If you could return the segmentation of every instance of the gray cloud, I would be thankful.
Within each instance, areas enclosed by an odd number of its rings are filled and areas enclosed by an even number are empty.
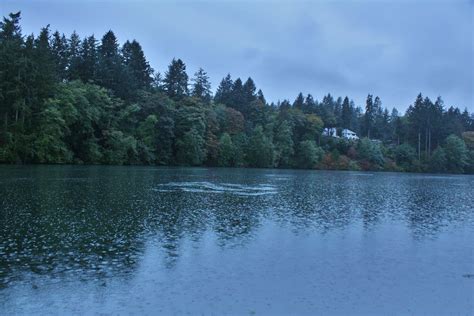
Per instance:
[[[75,30],[82,35],[95,34],[98,38],[109,29],[113,29],[121,41],[134,38],[141,43],[153,67],[163,73],[172,57],[180,57],[185,61],[190,75],[201,65],[210,74],[214,88],[228,71],[235,78],[252,76],[269,100],[294,99],[298,92],[311,93],[318,99],[328,92],[334,95],[349,96],[362,105],[367,94],[372,93],[381,97],[386,107],[396,106],[403,111],[420,92],[433,98],[442,95],[447,105],[456,105],[474,110],[474,68],[473,1],[433,1],[411,2],[377,1],[261,2],[214,2],[196,1],[192,2],[72,1],[4,1],[0,5],[1,15],[18,10],[23,11],[23,33],[37,32],[41,27],[49,23],[52,27],[68,34]]]

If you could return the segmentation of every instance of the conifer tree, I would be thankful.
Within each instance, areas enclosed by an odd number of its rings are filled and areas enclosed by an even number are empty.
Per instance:
[[[252,78],[250,76],[246,81],[243,86],[243,93],[245,101],[245,105],[247,106],[255,100],[256,100],[256,86]]]
[[[68,58],[67,73],[67,78],[71,81],[80,79],[81,57],[80,53],[80,49],[81,41],[79,35],[74,31],[71,35],[68,41],[68,50],[67,54]]]
[[[3,131],[6,132],[9,124],[9,117],[14,108],[18,106],[24,94],[22,87],[26,76],[25,60],[22,46],[23,44],[23,38],[21,33],[20,20],[20,12],[12,13],[0,23],[0,113],[3,119]]]
[[[132,80],[137,89],[150,89],[152,82],[152,77],[153,71],[145,57],[145,56],[140,44],[135,40],[131,41],[133,42],[126,41],[122,49],[122,53],[124,61]]]
[[[211,99],[211,85],[209,81],[209,78],[206,72],[201,68],[199,68],[199,69],[195,74],[193,80],[192,78],[193,83],[192,90],[192,96],[193,96],[199,99],[205,103],[209,103]]]
[[[306,113],[316,113],[316,103],[312,95],[310,94],[308,94],[305,99],[304,103],[303,112]]]
[[[240,78],[238,78],[233,82],[231,102],[230,106],[244,114],[244,110],[246,99],[246,97],[244,93],[243,86],[242,82]]]
[[[232,98],[233,84],[234,84],[230,74],[227,74],[225,78],[223,78],[218,87],[214,98],[214,102],[218,104],[223,104],[229,106],[230,106]]]
[[[42,28],[38,38],[35,39],[34,46],[34,62],[36,66],[35,78],[36,92],[40,100],[42,100],[50,96],[52,92],[56,77],[54,58],[50,45],[49,24],[46,27]]]
[[[168,65],[168,70],[165,75],[164,82],[164,88],[170,98],[178,100],[182,98],[188,94],[188,76],[186,72],[186,67],[184,63],[181,59],[173,59],[169,66]]]
[[[68,55],[68,43],[66,38],[64,34],[60,34],[58,31],[54,31],[51,46],[52,51],[58,79],[62,81],[67,79]]]
[[[80,57],[79,78],[84,82],[94,82],[97,76],[98,58],[97,45],[97,41],[93,35],[86,38],[82,41],[80,53]]]
[[[266,103],[267,105],[266,100],[263,93],[261,89],[259,89],[257,93],[257,99],[261,101],[260,102],[264,105],[266,105]]]
[[[371,135],[371,130],[372,130],[375,118],[374,106],[373,101],[373,97],[370,93],[367,97],[366,102],[365,113],[364,117],[365,131],[366,136],[370,139]]]
[[[293,105],[294,108],[301,110],[304,108],[304,102],[305,100],[302,93],[300,92],[294,102]]]
[[[341,127],[343,128],[350,129],[351,127],[351,109],[349,99],[347,96],[344,99],[342,106],[341,121]]]
[[[126,79],[126,73],[122,57],[119,51],[119,45],[116,36],[110,29],[102,38],[100,48],[99,46],[98,55],[97,82],[101,84],[104,87],[113,91],[115,95],[128,100],[133,92],[129,91],[133,88]]]

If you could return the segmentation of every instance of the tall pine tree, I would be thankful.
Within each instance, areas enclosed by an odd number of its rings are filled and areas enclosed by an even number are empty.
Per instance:
[[[350,104],[349,100],[350,99],[346,96],[343,101],[342,107],[341,120],[341,127],[347,129],[351,129],[351,117],[352,117]]]
[[[131,77],[130,79],[132,80],[137,89],[147,89],[151,88],[153,71],[145,57],[145,56],[140,44],[135,40],[131,42],[127,41],[123,46],[122,51],[124,62],[127,68],[128,73]]]
[[[227,74],[225,78],[223,78],[218,87],[216,93],[214,97],[214,102],[218,104],[223,104],[229,106],[230,106],[232,98],[233,84],[234,84],[230,74]]]
[[[98,58],[97,45],[97,41],[93,35],[86,38],[82,41],[80,52],[80,65],[78,70],[79,78],[84,82],[94,82],[97,76]]]
[[[373,101],[373,97],[370,93],[367,97],[365,110],[364,121],[365,134],[369,139],[371,136],[371,132],[373,128],[375,116],[375,114]]]
[[[64,34],[60,34],[57,30],[53,35],[51,46],[57,73],[57,77],[59,81],[63,81],[67,79],[68,55],[68,43],[66,38]]]
[[[165,75],[164,82],[164,87],[166,92],[169,97],[173,99],[178,100],[182,98],[188,94],[188,76],[186,72],[186,67],[184,63],[181,59],[173,59],[171,63],[168,67],[168,70]]]
[[[194,74],[192,89],[192,96],[193,96],[199,99],[203,102],[205,103],[209,103],[211,99],[211,85],[209,79],[209,77],[205,71],[201,68],[199,68],[199,70]]]
[[[67,73],[67,78],[71,81],[80,79],[81,57],[80,51],[81,41],[79,35],[74,31],[71,35],[68,41],[68,50],[67,54],[68,58]]]

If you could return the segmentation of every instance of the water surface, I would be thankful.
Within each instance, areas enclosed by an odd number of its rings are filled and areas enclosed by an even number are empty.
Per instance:
[[[0,166],[0,314],[167,314],[243,315],[288,314],[382,314],[473,315],[474,309],[474,176],[273,170],[80,166]]]

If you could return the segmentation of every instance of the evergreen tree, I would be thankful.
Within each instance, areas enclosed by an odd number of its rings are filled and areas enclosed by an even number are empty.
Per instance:
[[[351,113],[351,109],[349,101],[349,98],[346,96],[344,99],[342,106],[341,121],[341,127],[343,128],[350,129],[351,127],[351,120],[352,116]]]
[[[373,122],[372,126],[371,137],[377,139],[383,139],[383,132],[384,122],[382,102],[378,96],[376,96],[373,102]]]
[[[56,77],[54,58],[50,44],[49,25],[41,29],[39,36],[35,39],[34,46],[34,62],[36,66],[35,77],[36,94],[41,101],[51,96],[53,90]],[[38,109],[39,105],[35,108]]]
[[[24,38],[20,27],[20,13],[12,13],[0,23],[0,163],[44,163],[169,164],[269,167],[284,167],[393,170],[468,173],[474,172],[474,132],[465,132],[474,128],[474,114],[453,106],[446,109],[440,96],[434,102],[420,94],[404,115],[393,109],[391,113],[383,107],[379,97],[368,96],[365,111],[348,98],[334,97],[328,93],[319,104],[309,93],[305,99],[300,93],[293,105],[287,100],[269,105],[250,77],[244,84],[239,78],[233,82],[229,74],[222,80],[211,105],[209,77],[201,68],[193,80],[191,95],[187,93],[187,78],[185,66],[180,60],[173,60],[163,80],[158,72],[152,80],[152,71],[138,42],[128,40],[121,49],[112,31],[105,33],[99,47],[92,35],[81,40],[75,31],[68,40],[58,31],[50,36],[48,27],[43,28],[37,37],[31,35]],[[349,128],[359,134],[382,140],[381,142],[364,138],[356,142],[320,136],[323,127],[338,127]]]
[[[80,49],[81,41],[79,35],[74,31],[71,35],[68,41],[68,50],[67,54],[68,58],[67,69],[67,78],[71,81],[80,79],[81,58],[80,53]]]
[[[308,113],[316,113],[316,107],[317,107],[316,103],[311,94],[308,94],[305,99],[303,108],[303,112]]]
[[[320,116],[324,123],[325,127],[336,127],[337,125],[337,120],[334,113],[335,103],[333,98],[331,94],[325,95],[322,101],[320,105],[319,103],[316,113],[319,117]]]
[[[280,110],[280,114],[284,113],[291,109],[291,104],[288,100],[284,100],[281,102],[279,102],[278,107]]]
[[[98,58],[97,46],[97,42],[94,36],[89,36],[82,41],[80,52],[80,65],[78,71],[78,77],[84,82],[94,82],[97,76]]]
[[[23,49],[23,37],[21,33],[21,29],[19,24],[20,20],[20,12],[15,13],[11,13],[8,18],[4,17],[2,22],[0,22],[0,113],[3,119],[3,137],[0,138],[0,146],[6,142],[6,133],[8,129],[10,116],[14,110],[19,109],[24,102],[25,92],[23,88],[27,74],[26,61]]]
[[[257,97],[256,92],[256,86],[254,82],[251,77],[249,77],[244,84],[242,88],[243,91],[244,103],[247,108],[249,104],[256,100]]]
[[[432,128],[440,122],[442,115],[443,107],[441,98],[439,99],[433,104],[429,98],[422,98],[421,92],[417,97],[414,104],[407,109],[406,115],[408,122],[409,134],[409,140],[412,144],[416,145],[419,159],[421,159],[421,151],[423,150],[425,154],[424,158],[428,159],[430,155],[431,150],[434,146],[433,140],[438,143],[438,137],[436,128]],[[434,129],[435,133],[431,133]]]
[[[102,86],[113,91],[115,95],[126,99],[130,98],[131,94],[130,89],[133,88],[125,78],[125,71],[122,57],[119,51],[119,45],[115,35],[110,29],[102,38],[98,53],[98,62],[97,81]]]
[[[261,89],[259,89],[257,93],[257,99],[264,105],[268,104],[267,103],[263,93]]]
[[[245,115],[244,110],[246,102],[246,97],[244,93],[244,90],[242,82],[240,78],[238,78],[233,82],[231,102],[230,106]]]
[[[342,105],[343,101],[341,97],[338,97],[334,105],[334,115],[336,119],[336,124],[337,126],[341,126],[342,109]]]
[[[195,74],[193,80],[192,78],[193,83],[192,90],[192,96],[193,96],[199,99],[203,102],[207,104],[210,102],[211,98],[211,83],[210,85],[209,77],[205,71],[201,68],[199,68],[199,69]]]
[[[123,59],[132,80],[137,89],[147,89],[151,88],[153,71],[145,57],[144,53],[140,44],[135,40],[131,41],[133,42],[126,41],[122,48]]]
[[[444,124],[443,120],[444,108],[444,103],[441,97],[437,97],[436,101],[431,104],[430,114],[429,118],[430,118],[429,140],[429,149],[430,151],[437,147],[441,145],[443,136],[444,134],[444,130],[443,126]]]
[[[218,104],[223,104],[229,106],[231,106],[233,87],[234,84],[229,73],[225,78],[223,78],[217,90],[214,98],[214,102]]]
[[[459,136],[464,132],[464,128],[463,124],[462,115],[460,109],[452,106],[448,108],[448,109],[443,115],[443,138],[446,138],[448,135],[453,134]]]
[[[302,93],[300,92],[297,97],[293,103],[293,107],[300,110],[303,110],[304,106],[304,102],[305,100]]]
[[[52,52],[57,73],[57,77],[59,81],[67,80],[68,57],[68,43],[66,38],[64,34],[61,35],[57,30],[53,35],[51,46]]]
[[[374,104],[373,103],[372,95],[368,94],[366,101],[365,116],[364,114],[365,132],[366,136],[370,139],[371,135],[371,130],[372,130],[375,118]]]
[[[186,73],[186,67],[184,63],[181,59],[173,59],[171,63],[168,67],[168,70],[165,75],[164,82],[164,88],[168,96],[173,99],[178,100],[182,98],[188,94],[188,76]]]

